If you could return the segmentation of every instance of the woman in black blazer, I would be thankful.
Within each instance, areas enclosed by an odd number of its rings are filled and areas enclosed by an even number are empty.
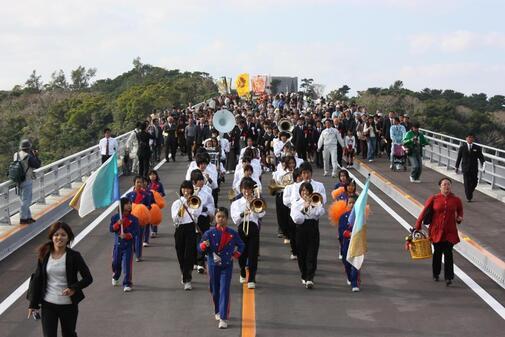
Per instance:
[[[61,324],[63,336],[76,336],[76,326],[78,311],[78,304],[84,297],[82,290],[91,284],[93,280],[90,272],[80,253],[69,248],[70,242],[74,239],[74,235],[70,227],[65,222],[56,222],[50,228],[48,235],[49,241],[40,247],[36,272],[32,275],[27,296],[29,302],[28,317],[41,318],[44,337],[57,337],[58,319]],[[79,281],[77,273],[82,276]],[[41,314],[38,313],[41,308]]]

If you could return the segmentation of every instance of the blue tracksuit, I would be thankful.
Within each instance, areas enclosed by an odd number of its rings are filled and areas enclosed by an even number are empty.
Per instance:
[[[343,242],[344,236],[343,238],[343,233],[347,227],[348,223],[349,216],[351,212],[351,210],[350,210],[346,212],[340,217],[338,227],[338,237],[340,244],[340,251],[341,255],[345,258],[343,251]]]
[[[143,204],[149,209],[151,208],[151,204],[154,203],[154,198],[152,192],[142,189],[139,191],[135,191],[129,192],[126,196],[132,203]],[[135,247],[134,251],[137,258],[142,258],[142,244],[144,241],[144,237],[149,237],[149,226],[148,224],[144,226],[139,226],[139,235],[135,239]]]
[[[350,243],[350,238],[346,238],[344,235],[343,237],[342,252],[343,258],[342,260],[344,265],[348,280],[351,282],[351,287],[359,287],[360,285],[360,271],[350,264],[346,259],[347,254]],[[353,227],[351,224],[348,224],[345,230],[351,232]]]
[[[111,219],[111,222],[109,227],[110,232],[114,233],[114,244],[112,262],[113,279],[118,280],[121,274],[122,270],[124,270],[123,286],[132,286],[132,263],[134,242],[136,237],[138,236],[139,226],[137,218],[133,215],[123,216],[123,233],[125,234],[125,238],[121,240],[120,235],[121,229],[119,223],[117,223],[119,219],[119,214],[115,214]]]
[[[150,191],[154,190],[158,192],[163,197],[165,197],[165,191],[162,183],[158,181],[154,183],[152,182],[150,182],[148,186],[148,190]],[[158,233],[158,226],[154,225],[150,225],[150,230],[155,233]],[[148,242],[148,240],[144,242]],[[153,199],[154,201],[154,196]]]
[[[203,234],[199,247],[199,251],[208,253],[208,268],[210,287],[214,303],[214,310],[216,314],[219,313],[221,319],[226,321],[229,317],[229,308],[230,286],[233,268],[233,257],[237,258],[244,251],[244,244],[236,230],[226,227],[224,230],[220,227],[212,227]],[[216,263],[214,259],[215,254],[221,258],[220,263]],[[205,241],[210,241],[210,246],[206,247],[203,243]]]

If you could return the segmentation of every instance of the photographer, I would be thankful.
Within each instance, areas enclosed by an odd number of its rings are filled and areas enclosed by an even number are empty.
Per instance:
[[[429,143],[424,136],[424,134],[419,131],[420,124],[417,122],[412,123],[412,129],[406,133],[403,140],[403,144],[407,150],[408,157],[412,166],[410,176],[410,181],[414,183],[419,183],[421,182],[420,178],[422,170],[422,148],[427,145],[429,145]]]
[[[20,213],[20,224],[30,224],[36,221],[32,217],[30,209],[32,202],[32,197],[33,179],[35,178],[33,170],[38,168],[41,166],[41,162],[38,157],[38,151],[32,149],[32,145],[30,141],[25,139],[20,142],[20,151],[16,152],[13,157],[13,161],[20,161],[25,173],[25,179],[19,185],[19,195],[21,204]]]

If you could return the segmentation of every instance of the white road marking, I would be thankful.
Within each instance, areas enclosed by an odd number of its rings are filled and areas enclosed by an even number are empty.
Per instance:
[[[81,241],[94,229],[108,216],[118,207],[118,202],[116,202],[111,205],[99,216],[77,235],[71,245],[72,249],[74,247]],[[0,304],[0,316],[11,306],[28,290],[30,278],[28,278],[15,290],[4,300]],[[167,161],[164,159],[156,165],[153,169],[158,169]],[[122,196],[123,197],[133,189],[129,188]]]
[[[505,321],[505,307],[500,303],[492,296],[472,279],[472,278],[456,265],[454,265],[454,271],[456,276],[457,276],[474,292],[487,304]],[[374,200],[387,212],[396,220],[408,231],[412,226],[381,199],[373,192],[369,189],[369,196]],[[357,185],[363,188],[364,184],[358,180],[356,176],[349,172],[350,176],[356,181]]]

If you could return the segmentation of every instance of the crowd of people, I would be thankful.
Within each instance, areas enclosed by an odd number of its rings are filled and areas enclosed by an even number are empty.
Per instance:
[[[410,122],[408,115],[397,116],[395,112],[368,114],[365,107],[321,100],[312,103],[296,92],[241,101],[238,97],[221,96],[199,106],[167,111],[155,111],[148,120],[139,122],[127,142],[124,165],[134,174],[133,191],[120,201],[120,212],[112,217],[109,229],[114,235],[112,270],[112,286],[119,286],[121,273],[123,292],[133,291],[132,269],[134,256],[137,263],[142,261],[142,251],[157,234],[157,226],[162,220],[154,221],[152,215],[164,206],[164,189],[157,171],[152,170],[152,163],[161,159],[175,162],[179,155],[190,163],[178,189],[178,197],[170,207],[170,221],[175,227],[174,241],[183,290],[192,291],[192,272],[208,273],[216,320],[219,328],[227,328],[229,318],[229,300],[234,258],[240,266],[239,282],[249,289],[256,289],[261,227],[266,212],[276,212],[278,237],[289,247],[289,259],[297,262],[302,286],[308,289],[314,288],[319,246],[319,218],[325,214],[327,201],[326,186],[312,177],[314,167],[323,168],[324,175],[339,178],[331,194],[334,204],[342,210],[332,223],[338,228],[339,252],[350,288],[354,292],[360,291],[359,271],[346,260],[353,226],[350,216],[352,208],[358,197],[356,186],[347,169],[353,168],[355,155],[371,162],[378,156],[387,156],[393,168],[401,146],[412,167],[411,182],[420,182],[422,148],[428,143],[420,131],[418,122]],[[46,288],[34,286],[30,296],[30,314],[37,313],[40,303],[51,317],[43,320],[45,331],[54,331],[54,316],[71,329],[75,327],[79,291],[91,283],[92,278],[83,261],[80,270],[86,274],[85,281],[70,287],[54,301],[52,287],[63,286],[59,283],[62,271],[53,265],[65,254],[64,248],[71,239],[71,231],[61,224],[51,229],[50,241],[40,255],[40,261],[34,283],[43,283]],[[433,265],[434,279],[439,280],[441,254],[446,258],[446,280],[452,280],[453,274],[450,264],[453,244],[457,243],[457,231],[454,238],[455,222],[462,222],[462,205],[450,192],[450,180],[440,181],[441,195],[428,202],[426,208],[433,208],[437,220],[442,207],[449,207],[457,215],[440,226],[450,226],[452,232],[440,235],[434,232],[435,254]],[[220,132],[219,126],[213,127],[213,115],[223,108],[234,114],[233,129],[229,132]],[[118,148],[110,136],[110,130],[105,129],[100,145],[103,162]],[[218,200],[227,174],[233,174],[227,200]],[[275,210],[266,210],[265,192],[275,197]],[[70,314],[66,316],[60,313],[58,305],[66,306]],[[57,233],[66,235],[65,240],[54,239]],[[143,211],[152,214],[146,221]],[[420,229],[422,214],[416,225]],[[235,224],[234,229],[229,226],[230,220]],[[76,255],[67,249],[70,257]]]

